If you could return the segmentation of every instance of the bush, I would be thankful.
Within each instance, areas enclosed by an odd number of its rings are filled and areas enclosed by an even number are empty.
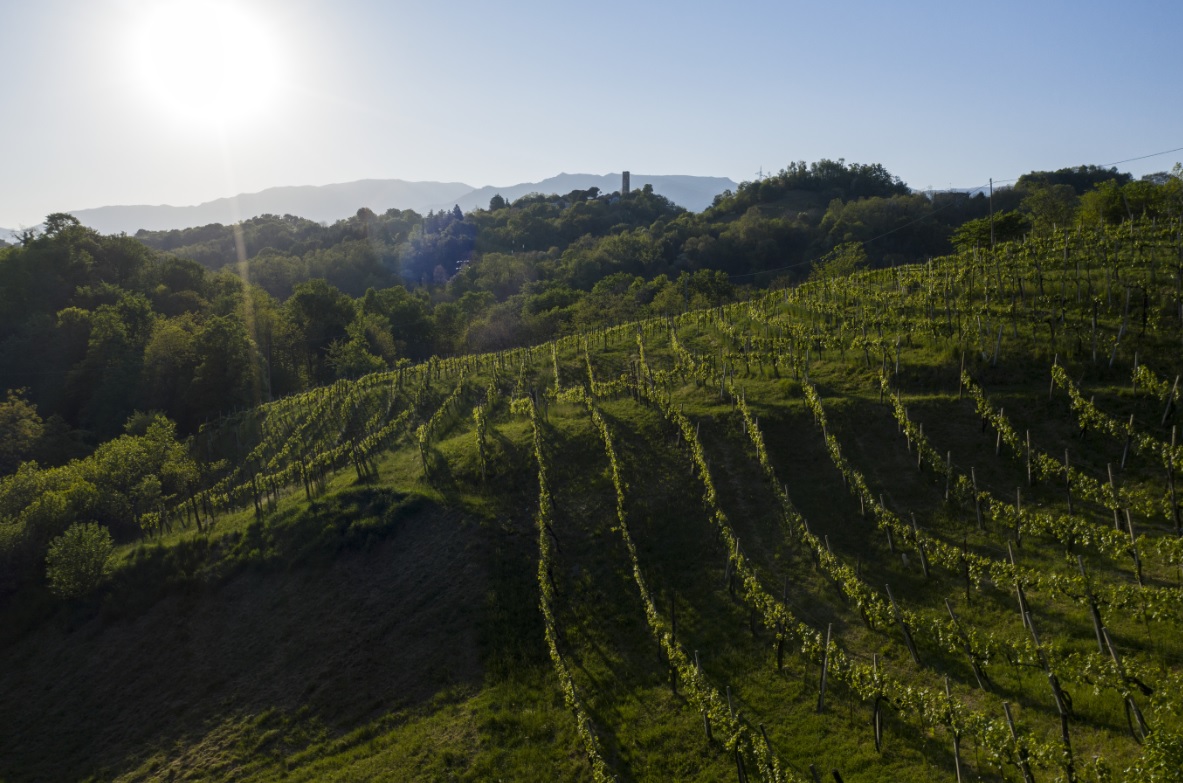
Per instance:
[[[73,524],[66,532],[51,541],[46,560],[47,576],[51,592],[62,598],[77,598],[93,592],[109,575],[114,546],[109,530],[95,523]]]

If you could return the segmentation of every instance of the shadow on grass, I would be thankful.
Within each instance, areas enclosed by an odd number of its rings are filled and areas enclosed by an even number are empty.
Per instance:
[[[101,603],[43,623],[0,651],[0,778],[5,781],[104,778],[127,772],[147,757],[166,755],[229,735],[216,751],[249,764],[252,732],[278,732],[273,751],[292,752],[315,736],[329,738],[358,729],[394,711],[411,708],[444,693],[481,687],[484,676],[482,628],[491,609],[484,598],[491,593],[489,565],[483,528],[418,496],[364,485],[331,495],[303,508],[256,521],[244,531],[215,540],[197,539],[166,547],[146,547],[119,571]]]

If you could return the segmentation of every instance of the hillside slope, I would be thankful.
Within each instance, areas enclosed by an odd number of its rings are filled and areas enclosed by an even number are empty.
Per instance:
[[[27,589],[3,609],[15,634],[0,649],[0,723],[29,728],[0,738],[0,779],[16,781],[60,776],[134,780],[810,780],[836,770],[843,780],[1177,780],[1183,734],[1183,600],[1177,433],[1183,290],[1178,229],[1145,223],[1097,233],[1057,234],[913,266],[818,279],[743,303],[595,331],[534,348],[440,360],[340,383],[227,418],[193,444],[209,465],[208,485],[167,516],[158,539],[123,544],[112,580],[90,599],[59,606]]]

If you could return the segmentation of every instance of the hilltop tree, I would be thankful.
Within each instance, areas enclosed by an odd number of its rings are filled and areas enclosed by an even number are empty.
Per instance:
[[[846,164],[842,158],[835,160],[823,159],[807,165],[804,161],[791,163],[775,175],[751,182],[743,182],[735,193],[726,192],[717,197],[708,212],[712,216],[731,214],[741,214],[753,205],[776,201],[795,191],[818,194],[824,204],[826,200],[839,199],[844,201],[874,197],[906,196],[910,191],[904,183],[880,164]]]
[[[1074,168],[1064,168],[1054,171],[1035,171],[1022,175],[1014,186],[1019,190],[1034,190],[1041,187],[1064,185],[1069,186],[1078,196],[1108,181],[1116,181],[1119,186],[1129,183],[1132,179],[1131,174],[1120,172],[1114,167],[1106,168],[1094,165],[1082,165]]]
[[[1036,227],[1046,230],[1052,229],[1053,227],[1062,229],[1072,224],[1079,202],[1076,191],[1069,184],[1054,184],[1035,187],[1022,202],[1023,208],[1031,214]]]
[[[80,221],[74,216],[68,213],[52,213],[46,217],[44,233],[48,236],[55,236],[71,228],[75,228],[81,226]]]

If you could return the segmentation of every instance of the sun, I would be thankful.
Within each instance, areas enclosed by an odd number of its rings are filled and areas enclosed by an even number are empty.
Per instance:
[[[260,19],[239,6],[224,3],[190,0],[157,4],[147,12],[138,28],[134,49],[134,68],[155,104],[185,122],[224,128],[254,121],[271,108],[279,88],[281,71],[278,45],[272,30]]]

